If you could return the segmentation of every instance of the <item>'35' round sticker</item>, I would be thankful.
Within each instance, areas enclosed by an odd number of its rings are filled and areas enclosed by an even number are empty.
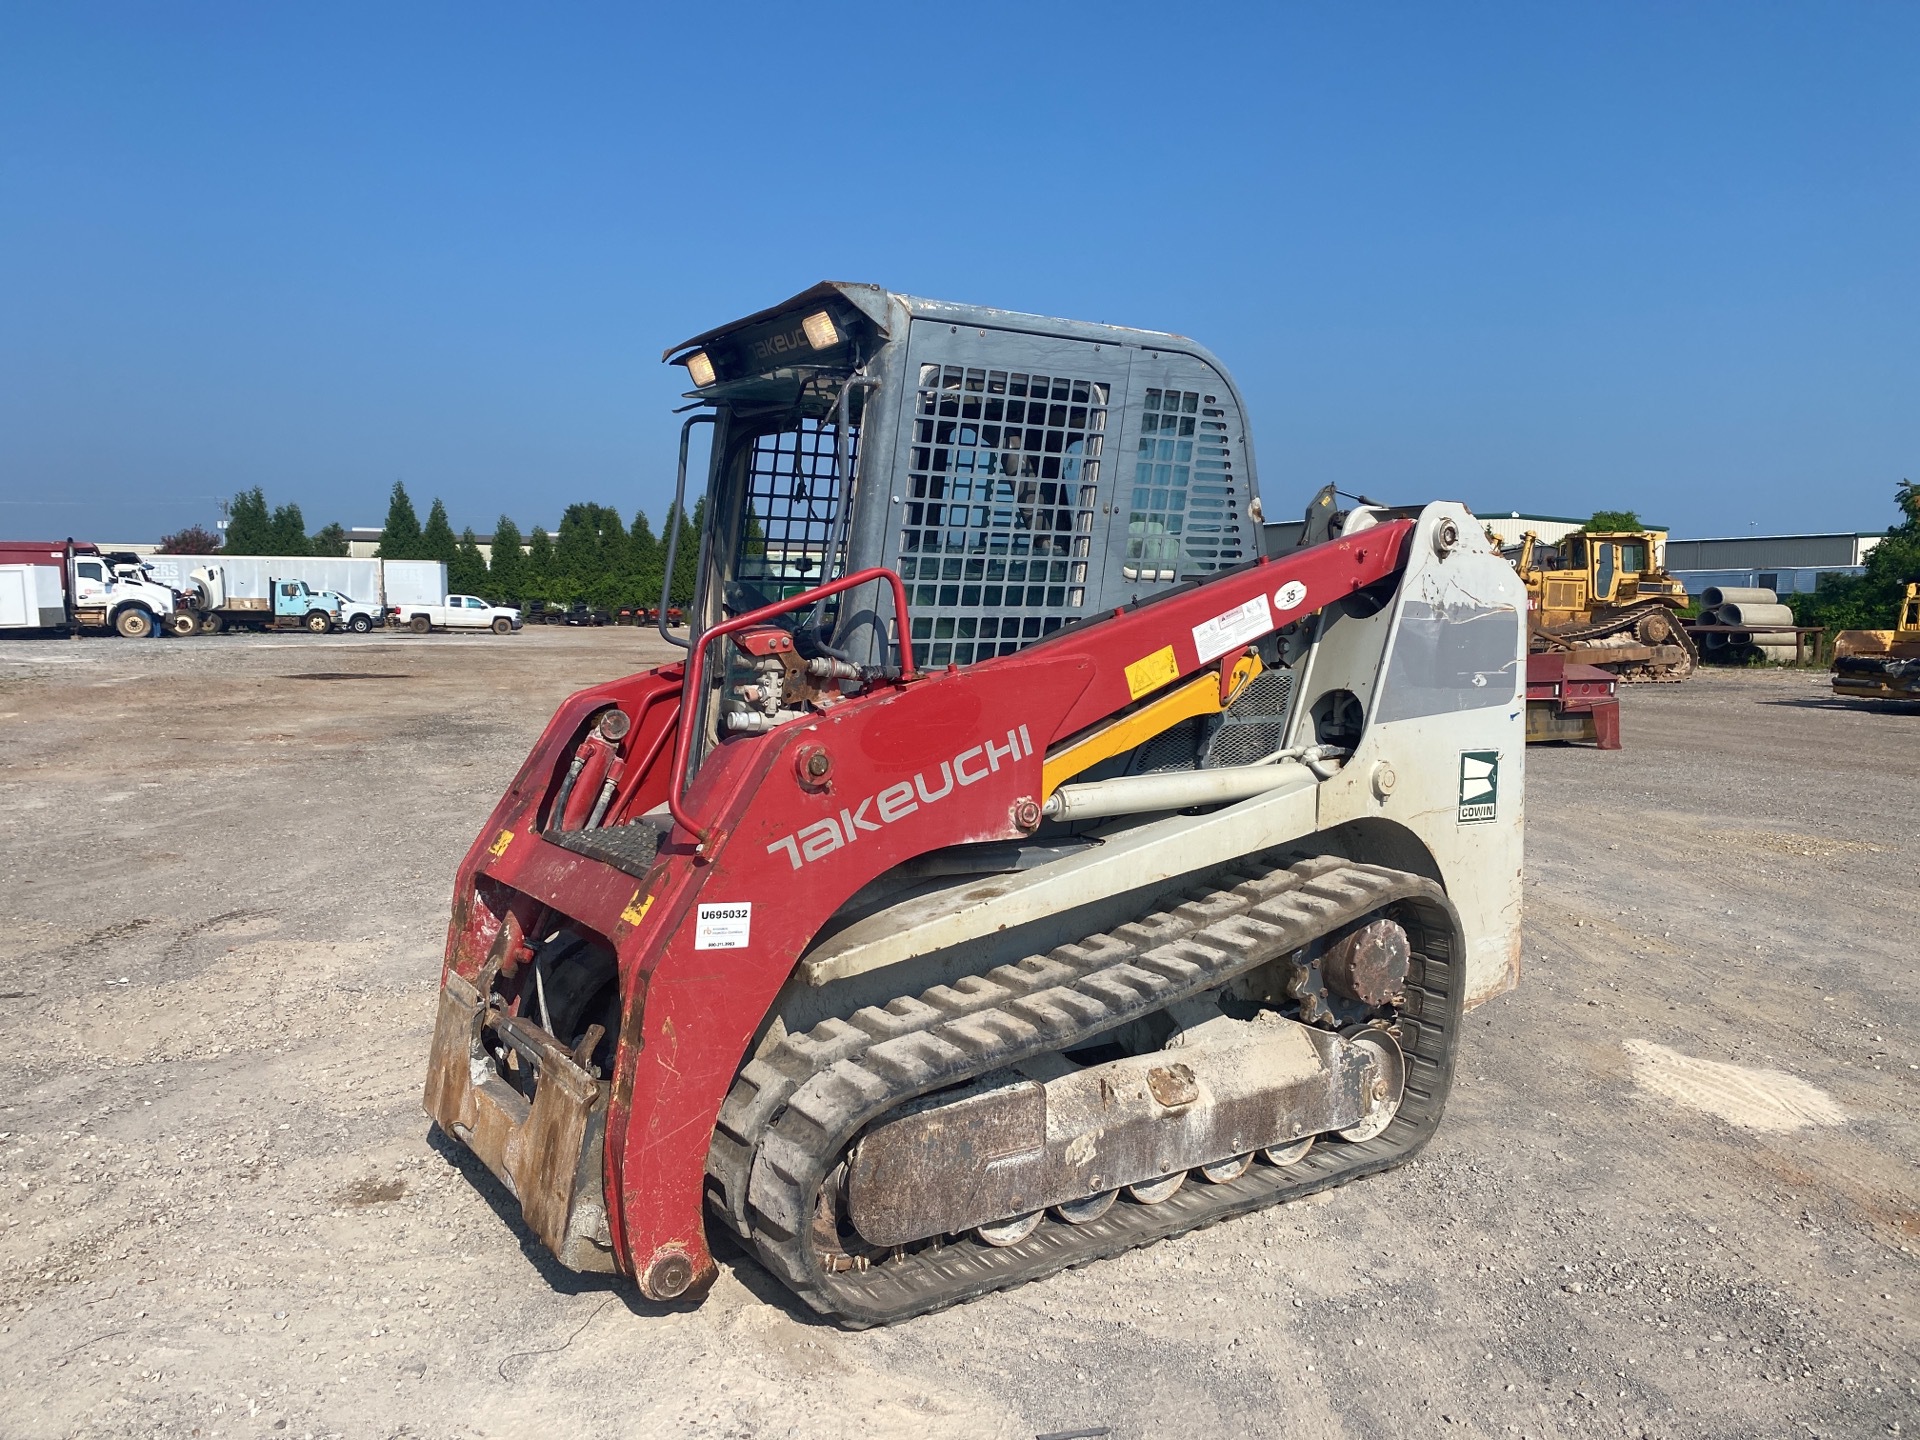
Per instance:
[[[1300,606],[1306,598],[1306,587],[1300,581],[1289,581],[1274,592],[1273,601],[1276,609],[1283,612],[1290,611]]]

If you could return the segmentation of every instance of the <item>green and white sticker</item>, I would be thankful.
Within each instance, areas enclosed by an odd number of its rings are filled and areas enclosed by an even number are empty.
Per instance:
[[[1498,750],[1475,750],[1461,753],[1458,812],[1458,824],[1492,822],[1496,819],[1500,754]]]

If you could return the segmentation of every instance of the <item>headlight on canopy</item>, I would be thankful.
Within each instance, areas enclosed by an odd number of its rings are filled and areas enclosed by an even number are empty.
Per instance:
[[[805,335],[812,348],[817,351],[829,349],[840,343],[840,336],[829,313],[823,310],[805,317],[802,324]]]

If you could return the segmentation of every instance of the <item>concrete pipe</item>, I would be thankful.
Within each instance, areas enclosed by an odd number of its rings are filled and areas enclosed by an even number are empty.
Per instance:
[[[1723,624],[1751,626],[1792,626],[1795,622],[1790,607],[1776,603],[1740,602],[1726,602],[1717,608]]]
[[[1780,644],[1759,644],[1755,648],[1764,659],[1771,663],[1792,663],[1796,655],[1796,648],[1792,643]]]
[[[1754,587],[1720,587],[1708,586],[1700,594],[1700,602],[1703,609],[1716,609],[1725,604],[1775,604],[1779,600],[1774,590]]]

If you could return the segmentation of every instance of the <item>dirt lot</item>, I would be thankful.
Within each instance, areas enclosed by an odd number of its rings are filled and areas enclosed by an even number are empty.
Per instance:
[[[452,869],[559,696],[665,649],[629,631],[534,631],[512,637],[222,638],[0,643],[0,995],[11,1082],[0,1110],[0,1433],[7,1435],[511,1436],[549,1427],[570,1435],[1018,1437],[1102,1425],[1114,1434],[1868,1436],[1920,1430],[1920,1085],[1912,983],[1920,853],[1920,715],[1835,707],[1817,675],[1714,675],[1626,696],[1626,751],[1536,750],[1530,757],[1527,973],[1519,990],[1474,1012],[1450,1116],[1422,1160],[1399,1171],[889,1330],[844,1335],[786,1307],[777,1288],[732,1252],[703,1304],[656,1307],[625,1285],[567,1275],[532,1246],[491,1178],[431,1136],[418,1104]]]

